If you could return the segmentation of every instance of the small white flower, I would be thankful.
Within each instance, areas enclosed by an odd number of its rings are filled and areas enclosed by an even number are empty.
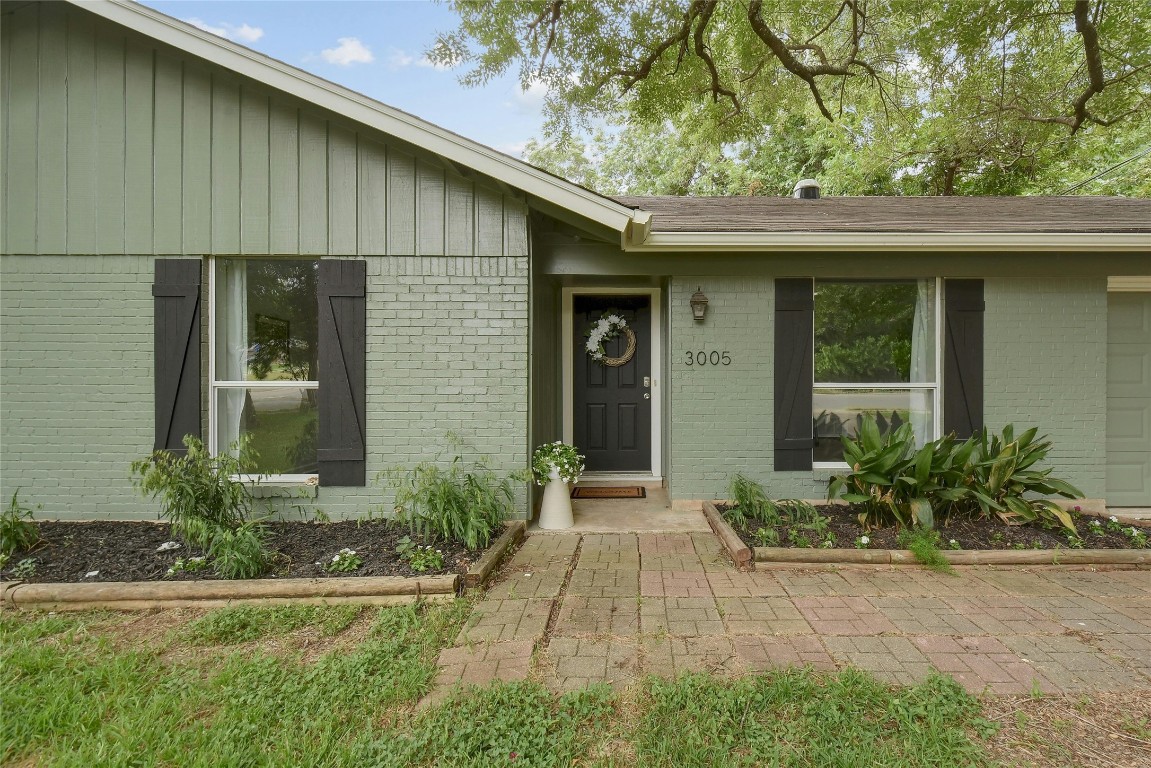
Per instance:
[[[1097,520],[1093,520],[1089,523],[1094,527],[1101,527],[1102,523]]]
[[[865,545],[870,543],[870,538],[867,536],[861,536],[860,538],[860,542]]]
[[[957,540],[953,538],[954,539],[950,539],[949,544],[954,545],[958,544]]]
[[[196,557],[191,557],[189,562],[197,564],[204,562],[206,558],[202,556]]]
[[[181,547],[180,543],[173,541],[163,542],[157,549],[156,552],[163,552],[177,549]]]
[[[1137,535],[1137,531],[1136,528],[1132,526],[1128,530],[1129,535],[1133,537]]]
[[[1109,517],[1110,522],[1117,523],[1118,521],[1118,517],[1113,515]]]
[[[92,570],[94,571],[90,571],[85,574],[84,578],[91,578],[95,577],[99,575],[99,571],[97,570]]]

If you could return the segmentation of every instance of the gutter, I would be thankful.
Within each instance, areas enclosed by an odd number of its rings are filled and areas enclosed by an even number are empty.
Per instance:
[[[1151,233],[1069,233],[931,232],[927,233],[885,232],[651,232],[651,214],[641,227],[636,224],[641,211],[635,211],[630,238],[624,238],[623,250],[634,253],[657,252],[715,253],[761,251],[812,252],[922,252],[927,251],[950,252],[1090,252],[1094,253],[1151,252]]]

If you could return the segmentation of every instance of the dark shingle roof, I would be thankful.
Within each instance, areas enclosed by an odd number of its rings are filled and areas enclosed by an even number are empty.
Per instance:
[[[621,196],[614,199],[627,206],[652,212],[652,229],[656,232],[889,232],[934,233],[946,232],[1151,233],[1151,199],[1091,197],[824,197],[816,200],[775,197],[662,197]]]

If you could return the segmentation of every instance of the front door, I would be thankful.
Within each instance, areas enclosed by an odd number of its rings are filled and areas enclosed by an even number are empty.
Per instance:
[[[586,456],[587,471],[616,472],[651,472],[651,299],[649,295],[627,296],[577,295],[573,296],[573,429],[575,447]],[[594,360],[587,350],[588,333],[605,313],[618,315],[624,319],[635,340],[634,350],[628,357],[629,337],[624,331],[604,344],[604,361]]]

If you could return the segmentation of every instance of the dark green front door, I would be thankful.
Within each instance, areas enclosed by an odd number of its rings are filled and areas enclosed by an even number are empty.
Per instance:
[[[574,364],[573,409],[574,442],[578,450],[586,456],[586,469],[590,471],[613,472],[651,472],[651,401],[650,397],[651,357],[651,296],[613,296],[575,295],[573,299]],[[635,348],[629,360],[619,365],[609,365],[591,358],[587,349],[587,334],[605,313],[614,313],[624,318],[635,337]],[[626,356],[629,341],[625,332],[604,345],[605,357],[617,360]]]

